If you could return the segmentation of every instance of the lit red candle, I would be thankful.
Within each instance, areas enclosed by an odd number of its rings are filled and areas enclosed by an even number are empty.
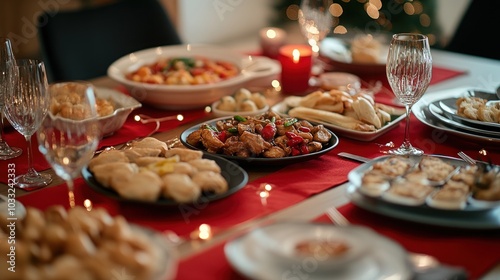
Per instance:
[[[278,59],[282,66],[281,83],[282,92],[286,94],[304,94],[309,87],[309,80],[311,75],[312,59],[312,51],[310,46],[302,45],[287,45],[280,48]]]
[[[271,58],[276,59],[278,55],[279,49],[284,45],[286,38],[287,34],[283,29],[272,27],[267,27],[260,30],[260,42],[263,55],[267,56]]]

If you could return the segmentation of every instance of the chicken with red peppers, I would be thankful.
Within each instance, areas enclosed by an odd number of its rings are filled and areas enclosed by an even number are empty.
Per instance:
[[[276,158],[301,155],[319,151],[330,141],[332,134],[322,125],[314,125],[307,121],[294,118],[284,118],[272,112],[268,112],[258,116],[249,117],[235,116],[232,118],[218,121],[214,124],[205,123],[201,125],[199,129],[189,134],[185,141],[191,145],[203,149],[211,153],[243,157],[253,157]]]

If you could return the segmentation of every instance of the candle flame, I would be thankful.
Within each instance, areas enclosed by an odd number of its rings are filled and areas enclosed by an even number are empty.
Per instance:
[[[292,52],[293,60],[294,63],[298,63],[300,59],[300,51],[298,49],[294,49]]]
[[[268,29],[266,33],[266,35],[267,37],[272,39],[275,38],[276,38],[277,34],[275,30],[271,29]]]

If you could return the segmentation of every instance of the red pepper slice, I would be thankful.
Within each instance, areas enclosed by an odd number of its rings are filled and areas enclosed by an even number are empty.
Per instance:
[[[304,141],[304,139],[300,137],[296,137],[292,138],[287,141],[287,145],[291,147],[293,147],[298,146],[298,145],[303,143]]]
[[[220,141],[224,143],[227,139],[229,137],[228,132],[224,130],[225,131],[223,131],[219,133],[218,133],[217,137]]]
[[[290,131],[286,131],[288,132],[285,132],[285,134],[289,139],[297,137],[300,137],[295,133]]]
[[[299,131],[304,132],[310,132],[311,130],[310,128],[305,126],[302,126],[298,128]]]
[[[277,131],[276,127],[274,123],[269,123],[265,125],[261,132],[261,136],[265,139],[264,140],[268,141],[274,138],[275,135]]]
[[[302,154],[309,154],[309,147],[308,149],[307,145],[303,144],[305,145],[300,145],[300,150]]]
[[[301,154],[300,150],[295,147],[292,147],[291,151],[291,155],[294,156],[300,155]]]

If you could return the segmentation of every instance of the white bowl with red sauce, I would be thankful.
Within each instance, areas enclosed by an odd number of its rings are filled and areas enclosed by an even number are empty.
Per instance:
[[[370,250],[368,242],[360,237],[359,230],[365,230],[354,226],[349,226],[341,227],[325,224],[303,223],[279,223],[262,228],[257,229],[250,233],[256,245],[260,247],[263,254],[271,255],[272,259],[286,266],[297,265],[301,265],[305,263],[310,263],[319,271],[328,271],[342,269],[360,260]]]
[[[278,79],[281,72],[281,65],[275,60],[266,57],[247,55],[235,52],[228,48],[210,45],[194,45],[189,44],[185,45],[164,46],[147,49],[135,52],[122,57],[111,64],[107,71],[109,77],[127,88],[132,96],[142,103],[166,110],[182,110],[206,107],[224,96],[230,95],[238,89],[244,87],[270,87],[273,80]],[[161,59],[168,58],[193,58],[197,56],[207,58],[214,61],[221,61],[233,64],[238,70],[236,75],[223,80],[207,84],[189,84],[185,85],[167,84],[157,84],[134,81],[127,78],[128,74],[138,70],[141,66],[150,65]]]

